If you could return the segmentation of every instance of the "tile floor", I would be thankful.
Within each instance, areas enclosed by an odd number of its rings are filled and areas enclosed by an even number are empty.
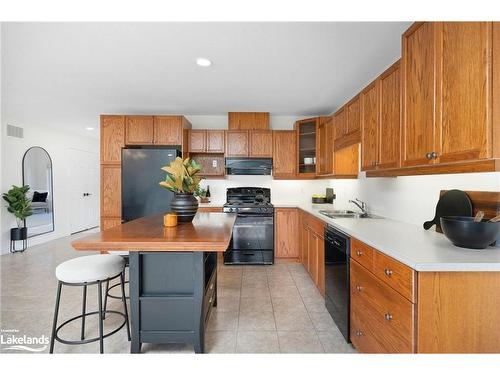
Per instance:
[[[213,310],[207,326],[205,341],[207,353],[355,353],[353,347],[347,344],[325,308],[323,300],[302,265],[294,263],[279,263],[273,266],[220,266],[218,278],[218,305]],[[73,251],[69,244],[76,236],[60,239],[28,249],[25,253],[0,256],[0,328],[5,337],[11,334],[5,330],[17,330],[15,336],[50,336],[57,281],[54,275],[55,267],[60,263],[71,258],[91,254]],[[81,309],[81,288],[63,288],[60,316],[60,320],[79,314]],[[105,340],[104,349],[106,353],[129,353],[129,345],[124,328],[121,331]],[[141,351],[151,353],[193,353],[192,345],[158,345],[146,344]],[[98,343],[74,346],[68,346],[55,342],[55,353],[98,353]],[[80,325],[77,321],[61,330],[61,336],[68,339],[78,338]],[[97,334],[97,318],[88,317],[86,330],[88,338]],[[89,288],[88,309],[97,309],[97,287]],[[112,330],[121,320],[110,315],[105,321],[105,330]],[[121,309],[120,300],[110,300],[109,308]],[[3,349],[6,345],[1,345],[0,352],[12,352]]]

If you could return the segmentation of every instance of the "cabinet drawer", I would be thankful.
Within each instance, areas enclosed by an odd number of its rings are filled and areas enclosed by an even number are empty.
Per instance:
[[[309,214],[305,214],[304,217],[304,221],[307,226],[308,227],[315,233],[320,237],[323,239],[324,237],[324,225],[323,221],[320,220]]]
[[[354,259],[361,264],[371,271],[373,267],[373,261],[375,250],[369,246],[358,240],[354,238],[351,238],[351,242],[350,249],[351,258]]]
[[[350,324],[350,339],[355,348],[362,353],[384,353],[388,351],[377,341],[376,336],[371,330],[371,328],[363,317],[363,313],[361,312],[359,307],[355,307],[351,302],[351,310],[350,315],[351,319]]]
[[[415,271],[399,262],[377,251],[374,253],[373,272],[377,277],[385,282],[402,295],[411,301],[415,303],[414,283],[415,275]]]
[[[386,345],[399,352],[410,352],[413,350],[414,332],[414,305],[390,287],[378,279],[361,265],[352,260],[350,268],[351,302],[352,306],[362,307],[362,314],[370,314],[370,318],[380,329],[379,335],[387,337],[388,342]]]

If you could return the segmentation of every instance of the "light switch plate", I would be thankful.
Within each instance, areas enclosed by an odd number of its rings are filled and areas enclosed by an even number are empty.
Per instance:
[[[213,160],[212,162],[212,166],[213,168],[217,168],[217,164],[218,164],[217,160]]]

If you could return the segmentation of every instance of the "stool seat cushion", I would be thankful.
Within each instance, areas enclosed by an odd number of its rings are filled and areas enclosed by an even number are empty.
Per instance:
[[[56,273],[57,280],[68,283],[78,283],[93,282],[101,280],[105,280],[111,277],[116,276],[124,270],[125,261],[121,256],[109,254],[102,254],[100,255],[93,255],[74,258],[57,266],[55,274]]]

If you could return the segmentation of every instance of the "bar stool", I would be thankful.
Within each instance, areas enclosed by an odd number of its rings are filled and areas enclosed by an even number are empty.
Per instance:
[[[58,285],[55,308],[50,347],[50,353],[53,353],[55,340],[64,344],[71,345],[85,344],[98,341],[100,342],[100,353],[104,353],[103,346],[104,338],[108,337],[119,331],[126,324],[128,339],[130,342],[130,331],[127,306],[125,297],[124,284],[124,274],[125,260],[121,257],[117,255],[103,254],[105,255],[94,255],[75,258],[58,265],[55,272],[58,280]],[[83,286],[83,293],[82,314],[69,319],[58,326],[57,324],[62,287],[63,285],[70,286]],[[105,281],[106,283],[119,277],[120,280],[124,313],[112,310],[103,311],[102,285]],[[67,340],[63,339],[58,336],[59,330],[68,324],[80,318],[82,320],[80,340]],[[99,316],[99,336],[87,339],[85,339],[85,317],[96,314]],[[104,312],[120,315],[125,319],[119,327],[108,333],[104,334],[103,323]],[[87,286],[98,285],[98,311],[86,312],[86,308]]]
[[[109,286],[109,281],[107,281],[106,284],[105,289],[106,287],[106,293],[104,299],[103,315],[103,319],[105,319],[108,297],[110,298],[117,299],[122,299],[122,296],[112,294],[111,290],[118,287],[122,284],[119,282],[111,286]],[[129,252],[127,251],[113,251],[112,254],[115,255],[119,256],[123,258],[125,262],[124,266],[125,268],[129,267]],[[126,280],[125,279],[124,284],[128,284],[129,282],[130,281]],[[129,296],[125,296],[125,299],[129,299]],[[125,275],[125,271],[124,269],[124,273]]]

